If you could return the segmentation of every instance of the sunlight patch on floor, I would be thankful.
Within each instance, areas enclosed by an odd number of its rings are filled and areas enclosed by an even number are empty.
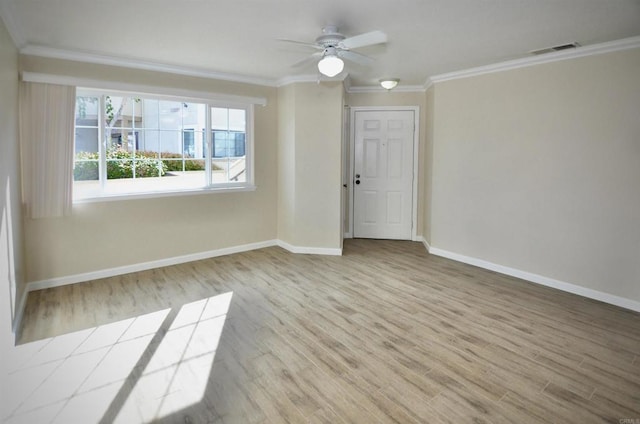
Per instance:
[[[173,414],[201,402],[208,386],[210,374],[233,294],[230,292],[184,305],[85,330],[17,346],[9,354],[10,371],[3,382],[12,388],[4,402],[2,417],[6,423],[18,423],[123,422],[146,422]]]

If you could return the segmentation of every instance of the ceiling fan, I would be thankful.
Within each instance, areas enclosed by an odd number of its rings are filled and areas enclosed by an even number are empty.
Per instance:
[[[373,31],[347,38],[339,32],[337,26],[329,25],[322,28],[322,35],[316,38],[314,43],[301,42],[293,40],[279,39],[282,41],[307,46],[319,50],[315,53],[292,66],[301,66],[305,64],[319,59],[318,64],[318,69],[320,73],[328,77],[333,77],[339,74],[344,68],[344,59],[365,65],[369,65],[373,62],[372,58],[353,51],[354,49],[377,44],[386,43],[387,39],[387,35],[381,31]]]

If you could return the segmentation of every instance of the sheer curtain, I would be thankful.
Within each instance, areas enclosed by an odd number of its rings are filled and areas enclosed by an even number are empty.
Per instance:
[[[75,87],[40,83],[22,82],[20,89],[20,136],[23,183],[23,200],[27,207],[28,214],[32,218],[56,217],[70,215],[72,202],[74,139]]]

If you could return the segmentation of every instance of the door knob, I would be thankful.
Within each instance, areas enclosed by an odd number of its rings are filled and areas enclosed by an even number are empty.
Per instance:
[[[355,183],[357,185],[361,184],[360,183],[360,180],[356,180]]]
[[[356,174],[355,176],[357,178],[355,179],[360,178],[360,174]]]

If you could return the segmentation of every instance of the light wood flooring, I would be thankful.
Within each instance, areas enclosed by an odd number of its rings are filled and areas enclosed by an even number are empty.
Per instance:
[[[30,293],[20,341],[25,350],[13,372],[14,380],[25,381],[21,375],[52,363],[45,379],[36,380],[16,402],[7,422],[21,422],[39,412],[49,422],[297,423],[612,423],[640,424],[640,314],[427,254],[420,243],[396,241],[346,240],[342,257],[291,254],[276,247]],[[30,363],[28,359],[65,338],[75,341],[55,361],[46,359]],[[102,367],[108,367],[100,383],[90,384]],[[145,323],[153,330],[131,333],[134,326]],[[47,382],[58,389],[51,395],[42,392]],[[112,355],[127,343],[130,354]],[[91,405],[93,418],[78,418]],[[154,368],[161,350],[167,359]],[[69,360],[82,353],[82,360],[71,366]],[[199,346],[204,346],[198,354],[188,354]],[[95,348],[85,347],[95,338]]]

